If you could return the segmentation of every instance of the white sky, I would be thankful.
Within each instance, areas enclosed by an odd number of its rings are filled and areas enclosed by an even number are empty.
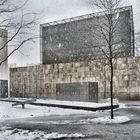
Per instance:
[[[41,19],[40,18],[40,23],[44,23],[61,19],[77,16],[86,14],[94,12],[94,10],[91,4],[91,0],[30,0],[28,3],[27,7],[26,5],[26,11],[32,12],[30,11],[41,13],[40,15]],[[39,63],[40,63],[40,44],[38,40],[35,44],[23,46],[21,50],[20,48],[20,53],[19,51],[12,55],[9,59],[9,63],[15,63],[19,66],[24,66],[28,64]],[[140,30],[140,26],[139,28],[140,22],[140,0],[124,0],[127,1],[127,5],[133,5],[134,15],[135,29]],[[36,30],[36,33],[39,33],[39,24]]]

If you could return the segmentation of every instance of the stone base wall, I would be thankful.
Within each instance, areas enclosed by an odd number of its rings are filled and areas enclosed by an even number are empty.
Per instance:
[[[99,98],[106,98],[110,97],[110,92],[109,94],[110,89],[109,85],[110,81],[110,72],[109,68],[104,62],[94,61],[89,61],[91,62],[87,62],[67,63],[63,64],[41,65],[27,67],[15,68],[10,69],[10,92],[12,97],[46,97],[56,99],[56,84],[59,83],[83,82],[98,82],[98,92]],[[140,99],[140,57],[128,57],[130,58],[125,58],[117,59],[114,64],[114,96],[115,98],[124,99]]]
[[[70,83],[56,84],[56,99],[61,100],[79,101],[95,102],[98,102],[98,83],[92,82],[79,82],[77,83],[73,82],[75,83]]]

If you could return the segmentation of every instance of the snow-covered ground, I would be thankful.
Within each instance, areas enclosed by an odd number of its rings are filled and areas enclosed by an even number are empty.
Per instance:
[[[64,115],[79,114],[96,113],[94,112],[80,110],[66,109],[50,107],[43,106],[45,107],[40,106],[36,106],[27,104],[25,105],[25,109],[22,109],[21,105],[13,107],[12,108],[12,103],[8,102],[0,102],[0,122],[2,122],[6,120],[13,119],[17,120],[19,118],[24,118],[41,116],[58,115]],[[55,132],[53,133],[48,133],[36,130],[37,131],[24,130],[20,129],[16,129],[12,130],[7,128],[3,128],[3,125],[0,129],[0,140],[33,140],[38,138],[40,140],[47,140],[63,138],[78,138],[85,137],[85,135],[77,133],[73,134],[60,134]]]
[[[107,99],[106,102],[99,103],[91,102],[85,102],[71,101],[64,101],[60,100],[46,99],[38,99],[37,98],[36,103],[43,103],[50,104],[65,105],[75,106],[86,107],[93,107],[93,108],[97,107],[110,106],[110,99]],[[10,100],[22,101],[26,99],[24,98],[10,98]],[[119,104],[117,99],[114,99],[114,104]]]
[[[58,139],[62,138],[60,139],[64,138],[62,139],[69,138],[84,138],[85,136],[85,135],[77,133],[73,134],[60,134],[55,132],[53,133],[48,133],[36,130],[36,131],[25,130],[19,129],[15,129],[13,130],[4,130],[1,132],[0,133],[0,140],[45,140]]]
[[[12,103],[6,102],[0,102],[0,121],[10,119],[24,118],[31,117],[43,116],[56,115],[65,115],[76,114],[80,114],[95,113],[95,112],[86,111],[82,110],[66,109],[59,108],[55,107],[49,107],[37,106],[26,104],[24,109],[22,109],[21,105],[20,105],[13,107],[12,108]]]
[[[12,103],[8,102],[4,102],[0,101],[0,122],[4,122],[6,120],[14,119],[16,120],[20,118],[24,118],[42,116],[56,115],[60,115],[85,114],[94,114],[94,116],[100,116],[101,113],[104,113],[105,117],[99,117],[91,119],[78,120],[78,121],[73,120],[59,121],[54,122],[52,121],[45,122],[47,126],[47,123],[51,123],[56,124],[54,123],[60,124],[58,123],[69,124],[83,124],[100,123],[105,124],[118,123],[122,123],[130,121],[129,117],[127,116],[117,116],[112,120],[109,118],[111,117],[106,115],[111,113],[100,112],[100,111],[95,112],[80,110],[69,109],[65,109],[54,107],[40,106],[36,106],[27,104],[25,105],[25,109],[22,109],[21,105],[12,107]],[[86,136],[80,133],[68,134],[60,134],[56,132],[50,133],[45,132],[37,130],[35,131],[26,130],[18,129],[10,130],[12,129],[4,128],[2,125],[0,128],[0,140],[35,140],[39,138],[39,140],[50,140],[56,138],[56,139],[63,138],[73,138],[86,137]],[[97,103],[77,102],[63,101],[49,100],[39,99],[35,102],[41,103],[45,103],[62,104],[69,105],[94,107],[98,107],[110,105],[109,100],[105,103]],[[116,102],[115,100],[115,104],[118,104],[123,108],[126,107],[124,104],[119,104],[117,100]],[[18,100],[16,99],[11,99],[14,100]],[[22,99],[17,99],[20,100],[24,100]]]
[[[114,119],[110,119],[112,118],[109,116],[103,116],[105,117],[101,117],[93,119],[88,119],[87,121],[94,123],[107,124],[109,124],[116,123],[114,124],[119,123],[124,123],[130,121],[130,118],[127,116],[115,116]]]
[[[3,121],[9,119],[27,118],[30,117],[46,116],[53,115],[64,115],[81,114],[97,114],[101,113],[100,111],[96,111],[96,112],[80,110],[70,109],[65,109],[54,107],[41,106],[37,106],[26,104],[24,109],[22,109],[21,105],[16,106],[12,107],[12,103],[8,102],[4,102],[0,101],[0,121]],[[37,99],[36,102],[39,103],[50,103],[57,104],[70,105],[79,106],[94,107],[109,106],[110,104],[108,100],[106,103],[99,103],[85,102],[81,102],[63,101],[49,100]],[[116,104],[119,104],[117,100],[114,100],[115,105]],[[125,107],[125,105],[124,104],[120,104],[120,106]],[[14,100],[25,100],[23,99],[11,99]],[[119,124],[118,118],[116,118],[113,120],[117,119],[117,120]],[[117,121],[112,121],[112,123],[116,122]],[[104,116],[105,120],[107,120],[106,116],[105,118]],[[98,123],[98,119],[98,118],[96,119]],[[101,118],[99,118],[100,122],[101,120]],[[127,120],[129,119],[125,118],[123,118]],[[121,121],[122,117],[120,120]],[[103,118],[102,119],[103,121]]]
[[[66,101],[52,100],[47,99],[49,100],[47,100],[39,99],[35,102],[43,103],[54,104],[69,105],[74,106],[89,107],[97,107],[110,106],[110,103],[109,102],[103,103],[88,102],[84,102],[72,101]]]

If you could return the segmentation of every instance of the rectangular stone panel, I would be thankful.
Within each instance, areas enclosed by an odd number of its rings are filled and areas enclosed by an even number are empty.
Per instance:
[[[63,100],[79,101],[85,101],[98,102],[98,83],[94,82],[79,82],[75,83],[68,83],[56,84],[56,99]]]

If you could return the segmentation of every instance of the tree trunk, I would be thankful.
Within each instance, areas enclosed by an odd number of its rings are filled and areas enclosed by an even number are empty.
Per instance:
[[[113,64],[111,59],[111,77],[110,86],[110,90],[111,104],[111,119],[114,119],[113,106]]]

